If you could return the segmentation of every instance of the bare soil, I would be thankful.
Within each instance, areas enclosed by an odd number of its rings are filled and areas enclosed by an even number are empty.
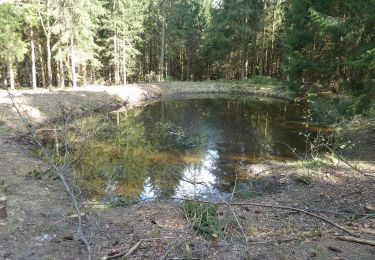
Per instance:
[[[81,193],[79,197],[84,213],[84,232],[93,245],[94,260],[127,251],[141,240],[140,246],[128,257],[134,259],[324,259],[375,259],[375,247],[337,240],[338,236],[346,234],[336,228],[320,220],[294,211],[250,206],[234,206],[232,212],[225,204],[219,207],[219,218],[227,227],[227,232],[211,240],[204,239],[189,225],[179,204],[172,201],[150,201],[124,207],[112,208],[94,207]],[[62,184],[51,176],[34,174],[46,170],[46,165],[30,153],[31,144],[21,137],[27,132],[6,93],[2,92],[0,96],[0,193],[6,193],[8,200],[8,218],[0,221],[0,259],[87,259],[85,248],[75,235],[75,225],[74,211]],[[255,167],[245,166],[240,169],[240,178],[265,180],[273,185],[273,189],[255,197],[238,199],[236,201],[288,206],[304,209],[322,215],[370,240],[375,240],[375,221],[374,214],[365,210],[366,205],[375,206],[375,178],[363,176],[343,163],[333,159],[325,161],[317,167],[307,164],[266,162]],[[112,110],[131,105],[138,105],[148,99],[178,93],[176,85],[161,84],[124,87],[89,87],[75,91],[69,90],[50,93],[17,92],[15,99],[26,111],[36,126],[43,127],[43,123],[58,116],[58,101],[69,105],[77,116],[96,110]],[[375,133],[372,129],[374,125],[370,124],[349,133],[349,137],[355,142],[362,141],[351,153],[350,162],[368,173],[375,173],[374,147]],[[235,220],[233,212],[239,220],[246,235],[241,232]],[[204,91],[204,86],[198,84],[190,89]],[[256,172],[256,167],[263,170]]]

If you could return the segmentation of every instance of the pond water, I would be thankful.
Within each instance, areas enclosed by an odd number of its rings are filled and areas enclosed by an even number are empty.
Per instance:
[[[95,137],[84,142],[87,149],[75,170],[79,185],[90,195],[108,202],[115,203],[130,198],[147,199],[169,197],[177,198],[187,196],[198,196],[203,198],[224,196],[232,191],[234,183],[240,187],[249,181],[241,175],[241,168],[267,160],[289,160],[295,158],[290,148],[295,148],[297,153],[304,153],[306,146],[305,136],[300,133],[316,133],[320,128],[313,124],[307,125],[304,106],[278,100],[265,98],[230,96],[215,96],[188,97],[176,99],[172,98],[155,102],[143,107],[128,111],[95,116],[82,119],[79,123],[83,128],[93,122],[97,125]]]

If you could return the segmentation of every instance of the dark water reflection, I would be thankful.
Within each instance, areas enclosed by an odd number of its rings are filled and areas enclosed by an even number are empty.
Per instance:
[[[302,153],[305,149],[305,139],[300,132],[315,132],[320,129],[312,125],[306,126],[304,107],[299,105],[272,99],[225,96],[206,97],[179,99],[169,99],[156,102],[145,107],[122,113],[112,113],[110,117],[102,116],[91,118],[100,124],[100,132],[88,143],[89,151],[75,170],[81,185],[92,196],[101,197],[105,200],[120,196],[145,199],[160,197],[177,197],[186,196],[217,197],[230,192],[235,182],[236,170],[239,166],[272,159],[282,160],[294,158],[286,144]]]

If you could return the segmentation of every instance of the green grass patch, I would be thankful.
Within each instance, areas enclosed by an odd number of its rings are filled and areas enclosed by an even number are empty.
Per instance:
[[[219,234],[221,229],[220,228],[220,223],[218,217],[218,205],[214,204],[209,204],[196,201],[187,200],[182,203],[182,207],[184,211],[186,217],[191,224],[194,229],[205,238],[210,239]]]

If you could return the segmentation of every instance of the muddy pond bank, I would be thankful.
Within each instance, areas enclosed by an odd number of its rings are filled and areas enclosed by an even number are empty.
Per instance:
[[[132,254],[131,258],[143,259],[184,257],[189,258],[237,259],[248,257],[258,259],[331,259],[335,257],[350,259],[373,259],[374,251],[372,247],[337,240],[337,235],[341,232],[318,220],[294,212],[247,206],[229,208],[221,205],[217,212],[223,231],[218,234],[218,239],[205,239],[192,228],[180,204],[176,204],[168,200],[145,202],[123,207],[109,207],[81,195],[79,197],[86,215],[84,222],[85,233],[92,243],[94,258],[100,258],[114,252],[126,252],[141,240],[143,244]],[[75,229],[75,221],[69,199],[59,181],[48,174],[38,174],[46,169],[44,163],[29,154],[30,144],[19,142],[10,128],[19,125],[13,110],[6,110],[1,104],[2,121],[6,123],[1,126],[0,152],[1,160],[1,188],[8,195],[9,218],[0,225],[0,257],[11,259],[85,259],[85,249],[74,235]],[[236,201],[284,205],[307,209],[318,214],[322,214],[369,239],[374,239],[375,222],[363,206],[374,203],[374,181],[357,173],[344,164],[337,161],[333,158],[316,162],[297,162],[293,163],[271,162],[257,163],[254,169],[243,165],[243,170],[247,177],[259,183],[266,183],[261,196],[248,193],[235,198]],[[104,105],[117,104],[109,110],[123,106],[125,101],[136,104],[125,96],[119,97],[90,91],[86,93],[68,93],[65,100],[82,115],[91,112],[81,110],[91,106],[92,110]],[[44,116],[57,110],[58,105],[53,106],[53,100],[42,96],[35,98],[32,94],[20,97],[19,102],[26,105],[34,104]],[[365,160],[354,163],[369,172],[375,171],[372,160]],[[153,92],[137,92],[141,100],[162,93],[155,90],[154,86],[149,86]],[[245,234],[249,238],[247,242],[237,224],[232,211],[240,221]],[[40,123],[46,122],[42,117]]]

